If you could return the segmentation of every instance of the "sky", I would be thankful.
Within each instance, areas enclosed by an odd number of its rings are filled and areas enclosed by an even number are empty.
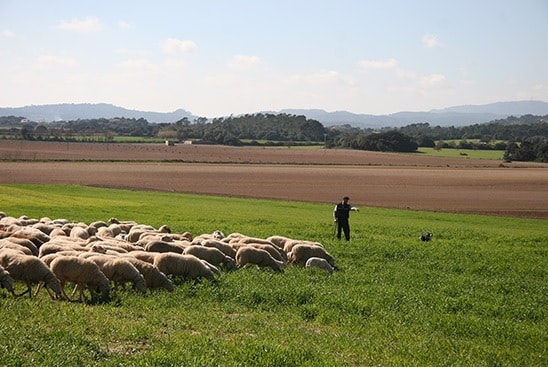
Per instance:
[[[126,108],[145,111],[168,112],[183,108],[195,115],[208,118],[285,109],[316,109],[378,115],[407,111],[424,111],[461,105],[475,105],[506,101],[527,100],[548,101],[548,0],[437,0],[433,1],[409,0],[270,0],[116,1],[0,0],[0,108],[63,103],[107,103]]]

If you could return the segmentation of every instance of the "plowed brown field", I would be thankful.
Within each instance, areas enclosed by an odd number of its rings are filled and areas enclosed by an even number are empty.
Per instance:
[[[73,184],[118,188],[153,190],[189,193],[327,203],[335,203],[344,195],[350,195],[353,205],[447,212],[473,213],[548,219],[548,164],[506,163],[489,160],[431,158],[418,155],[341,150],[282,148],[245,148],[197,145],[123,144],[29,142],[25,141],[0,141],[0,183]]]

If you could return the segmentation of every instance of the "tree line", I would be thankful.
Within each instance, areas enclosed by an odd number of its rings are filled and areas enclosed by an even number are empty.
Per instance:
[[[325,127],[319,122],[301,115],[264,113],[216,118],[212,120],[201,117],[191,121],[187,117],[172,123],[150,123],[145,119],[126,118],[122,117],[117,118],[81,119],[69,121],[43,122],[33,122],[19,116],[8,116],[0,117],[0,138],[11,139],[76,141],[91,137],[105,141],[112,141],[115,136],[154,137],[181,142],[187,140],[208,144],[220,144],[237,146],[246,145],[323,145],[327,148],[347,148],[365,150],[396,152],[414,152],[420,147],[475,149],[493,149],[505,151],[505,159],[548,162],[548,115],[544,116],[525,115],[520,117],[510,117],[485,123],[459,127],[452,126],[448,127],[432,126],[428,123],[415,123],[403,127],[375,129],[353,127],[349,125],[341,125]]]

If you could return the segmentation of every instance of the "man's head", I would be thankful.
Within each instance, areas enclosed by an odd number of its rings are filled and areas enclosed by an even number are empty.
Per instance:
[[[344,202],[346,202],[350,199],[349,198],[348,196],[344,196],[343,199]]]

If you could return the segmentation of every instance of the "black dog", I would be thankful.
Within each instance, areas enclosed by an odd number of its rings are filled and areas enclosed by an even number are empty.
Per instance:
[[[431,232],[423,232],[420,237],[421,241],[425,242],[430,241],[433,235]]]

